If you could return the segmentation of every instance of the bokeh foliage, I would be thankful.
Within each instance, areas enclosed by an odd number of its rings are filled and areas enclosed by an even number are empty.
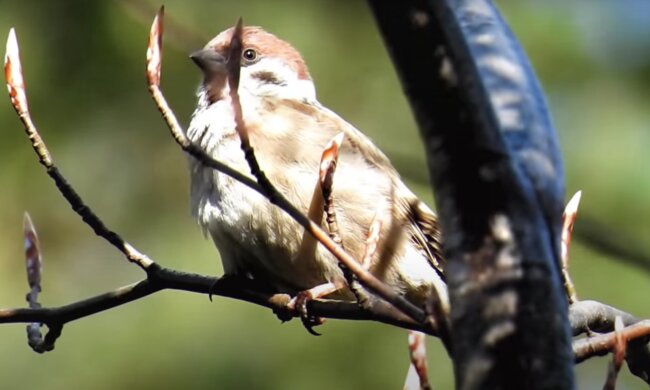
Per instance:
[[[16,26],[33,116],[61,169],[100,216],[132,243],[164,265],[200,273],[221,274],[216,252],[189,216],[186,160],[171,140],[148,95],[144,80],[144,55],[148,26],[158,4],[150,1],[0,0],[0,33]],[[0,325],[0,370],[2,388],[162,388],[351,389],[400,387],[407,369],[406,332],[378,324],[329,321],[322,329],[322,338],[309,337],[296,320],[282,325],[269,311],[244,303],[177,292],[164,292],[129,305],[67,325],[55,351],[41,356],[28,349],[23,325]],[[562,141],[569,192],[584,190],[581,212],[602,222],[614,235],[626,237],[648,253],[650,245],[650,94],[650,6],[642,0],[527,1],[498,1],[531,58],[545,88]],[[170,0],[166,2],[168,20],[177,26],[168,30],[163,67],[163,89],[184,124],[191,115],[199,74],[186,56],[242,15],[247,24],[258,24],[295,44],[307,60],[321,101],[366,132],[385,150],[412,186],[429,204],[433,204],[415,124],[365,3],[340,1],[246,1]],[[27,284],[22,263],[21,223],[23,210],[29,210],[38,229],[45,255],[44,305],[59,305],[138,280],[142,275],[77,219],[38,165],[7,99],[0,106],[0,307],[22,306]],[[580,296],[602,300],[641,316],[650,316],[648,300],[649,275],[614,258],[597,252],[577,241],[572,248],[572,271]],[[452,388],[451,364],[436,340],[431,340],[430,367],[435,388]],[[598,359],[578,368],[580,388],[601,386],[608,360]],[[640,380],[623,374],[621,389],[644,388]]]

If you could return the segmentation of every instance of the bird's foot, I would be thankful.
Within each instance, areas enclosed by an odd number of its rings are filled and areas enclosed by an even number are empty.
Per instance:
[[[340,288],[332,283],[324,283],[326,284],[319,285],[307,290],[302,291],[296,294],[287,305],[288,309],[298,314],[306,330],[313,335],[318,336],[321,335],[312,328],[321,325],[325,322],[323,318],[311,315],[308,310],[307,306],[310,301],[317,299],[330,294],[338,290]]]

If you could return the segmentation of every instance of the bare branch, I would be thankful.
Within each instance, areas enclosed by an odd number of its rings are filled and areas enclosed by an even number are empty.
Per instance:
[[[577,336],[581,334],[586,333],[590,330],[597,332],[608,332],[614,330],[615,317],[620,317],[626,327],[641,321],[630,314],[615,308],[599,302],[591,300],[582,300],[571,305],[569,309],[569,320],[572,330],[573,336]]]
[[[118,234],[107,228],[104,224],[84,202],[74,189],[60,172],[54,163],[52,157],[32,120],[29,112],[19,53],[18,45],[14,30],[11,29],[8,37],[4,68],[7,85],[11,102],[21,121],[41,164],[45,167],[47,173],[53,180],[61,193],[71,206],[74,212],[78,214],[86,224],[92,228],[97,235],[105,239],[123,253],[129,261],[136,264],[144,270],[153,264],[151,260],[122,239]]]
[[[65,323],[139,299],[164,289],[175,289],[231,297],[271,308],[278,313],[289,303],[290,296],[262,290],[250,286],[251,281],[228,282],[229,278],[219,279],[185,273],[161,267],[127,243],[116,233],[108,229],[100,219],[92,212],[58,170],[47,147],[32,120],[29,112],[15,34],[12,29],[9,36],[5,61],[5,74],[12,104],[19,116],[39,160],[73,209],[99,236],[105,239],[147,272],[147,279],[130,286],[57,308],[39,308],[35,298],[30,298],[31,308],[0,309],[0,323],[28,322],[46,325],[50,330],[35,349],[41,352],[53,349],[54,341],[58,338]],[[373,303],[372,310],[361,308],[355,303],[334,301],[312,301],[307,303],[309,312],[321,317],[378,321],[426,332],[432,335],[436,334],[435,324],[423,324],[398,311],[390,303],[379,301]],[[213,160],[202,151],[188,142],[158,87],[160,80],[160,50],[148,50],[147,76],[152,94],[179,144],[185,145],[184,149],[212,168],[222,170],[261,192],[257,183],[234,171],[228,172],[228,168]],[[32,261],[28,266],[30,284],[36,287],[39,277],[37,263]],[[151,36],[153,46],[159,46],[158,35],[162,29],[160,14],[157,18]],[[35,233],[30,239],[30,243],[35,242]],[[34,232],[28,225],[28,232]]]
[[[27,323],[36,322],[45,324],[52,328],[140,299],[162,290],[171,289],[203,294],[211,294],[245,301],[269,308],[278,313],[287,314],[285,308],[290,300],[290,296],[269,291],[252,280],[231,276],[218,278],[183,272],[162,267],[154,263],[148,270],[148,278],[113,291],[59,307],[26,309],[22,308],[0,309],[0,323]],[[322,317],[351,320],[372,320],[408,329],[417,330],[436,336],[436,332],[425,326],[402,314],[397,316],[389,304],[382,302],[374,306],[372,311],[359,307],[356,303],[328,300],[316,300],[307,302],[307,308],[311,314]],[[288,313],[293,317],[298,315],[294,313]]]
[[[649,320],[640,321],[630,314],[599,302],[583,300],[577,302],[570,306],[569,317],[572,330],[574,336],[593,330],[597,332],[611,332],[606,335],[602,335],[590,338],[578,339],[573,342],[573,348],[575,355],[575,361],[579,363],[591,357],[606,355],[611,349],[611,344],[598,344],[612,338],[616,317],[620,318],[625,327],[626,336],[628,342],[626,360],[629,368],[632,373],[650,384],[650,338],[642,331],[630,331],[629,329],[641,323],[650,324]]]
[[[591,357],[596,356],[605,355],[614,349],[617,337],[616,331],[587,338],[579,339],[573,342],[573,349],[576,363],[579,363]],[[643,320],[626,327],[619,332],[621,337],[628,341],[636,339],[647,338],[650,334],[650,320]]]
[[[172,136],[178,145],[187,153],[201,162],[206,166],[216,170],[229,176],[256,191],[262,193],[262,190],[256,181],[209,156],[205,151],[190,141],[185,134],[185,132],[164,97],[160,88],[160,81],[162,54],[162,43],[163,21],[164,9],[161,8],[155,18],[151,27],[147,52],[147,76],[148,87],[156,106],[162,115]]]
[[[170,289],[224,296],[264,306],[284,315],[291,306],[291,297],[271,291],[252,280],[233,277],[218,278],[186,273],[162,267],[134,248],[106,226],[87,206],[57,168],[30,115],[15,32],[12,28],[8,37],[4,70],[11,102],[22,123],[41,164],[75,212],[100,236],[117,248],[131,261],[147,272],[147,278],[137,283],[100,295],[59,307],[42,308],[37,299],[40,289],[42,262],[36,232],[27,214],[25,220],[25,239],[26,265],[30,290],[27,298],[30,308],[0,309],[0,323],[28,322],[29,345],[38,352],[50,351],[66,323],[143,298],[159,291]],[[370,260],[376,253],[381,225],[378,219],[371,225],[363,262],[357,262],[340,245],[331,195],[332,179],[337,159],[326,154],[332,151],[326,147],[321,165],[320,184],[324,203],[321,212],[326,211],[329,235],[303,213],[290,203],[270,183],[259,166],[248,138],[238,95],[239,62],[241,49],[240,36],[242,25],[240,20],[233,38],[229,78],[231,98],[243,149],[255,180],[217,161],[200,148],[189,141],[160,90],[163,27],[162,22],[163,11],[162,7],[153,22],[147,54],[147,79],[152,96],[169,127],[170,132],[181,148],[205,165],[226,174],[268,197],[270,201],[285,211],[340,260],[341,266],[351,270],[361,283],[385,300],[375,300],[367,306],[349,302],[329,300],[314,300],[304,303],[312,316],[356,320],[374,320],[440,337],[440,320],[431,322],[422,309],[417,308],[367,271]],[[650,320],[640,321],[627,313],[595,301],[577,301],[574,288],[568,277],[568,249],[577,201],[572,200],[567,207],[563,239],[563,264],[568,291],[573,303],[569,314],[574,336],[591,329],[601,331],[617,330],[608,334],[577,340],[573,344],[576,362],[615,350],[614,370],[618,371],[625,346],[627,346],[627,361],[633,373],[649,382],[650,364],[650,351],[647,344],[650,337]],[[44,324],[50,329],[46,336],[41,338],[40,329]],[[339,149],[342,140],[335,139],[332,148]],[[615,326],[616,320],[627,327]],[[287,314],[291,317],[300,315],[296,312]]]

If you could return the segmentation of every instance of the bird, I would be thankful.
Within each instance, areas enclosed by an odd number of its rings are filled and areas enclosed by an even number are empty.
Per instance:
[[[416,305],[424,306],[434,293],[441,302],[448,302],[444,280],[444,259],[441,247],[441,234],[435,213],[406,186],[387,157],[368,137],[317,100],[315,84],[301,55],[291,44],[256,26],[243,26],[241,32],[240,77],[238,91],[244,122],[257,159],[266,176],[279,192],[306,215],[319,177],[319,166],[322,151],[333,138],[342,133],[337,166],[332,185],[332,207],[336,213],[340,242],[344,249],[356,259],[364,257],[366,238],[373,220],[379,222],[379,253],[393,239],[392,253],[387,262],[378,252],[371,260],[368,270]],[[344,274],[335,257],[319,244],[311,254],[303,254],[304,229],[282,210],[275,206],[265,197],[229,176],[205,166],[198,159],[189,156],[191,212],[205,234],[212,238],[219,252],[225,275],[238,275],[263,282],[277,291],[294,295],[330,282],[338,286],[334,294],[344,299],[354,299]],[[228,58],[235,27],[221,32],[190,57],[199,68],[203,76],[197,92],[198,101],[187,130],[187,137],[212,157],[253,178],[243,152],[237,131],[228,81]]]

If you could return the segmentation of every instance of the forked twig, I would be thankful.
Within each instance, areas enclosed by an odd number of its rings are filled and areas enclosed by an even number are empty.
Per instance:
[[[252,149],[246,147],[247,134],[242,137],[244,150],[252,172],[258,183],[215,160],[201,149],[189,141],[159,88],[160,72],[160,58],[154,58],[162,53],[160,49],[149,49],[147,62],[153,66],[147,65],[147,72],[153,72],[154,77],[146,77],[150,82],[149,89],[173,136],[182,149],[189,153],[203,164],[221,172],[239,181],[267,197],[269,201],[282,209],[311,234],[323,245],[341,262],[350,269],[364,286],[410,317],[419,322],[425,322],[426,318],[424,311],[414,305],[371,274],[363,269],[360,264],[331,239],[328,234],[294,206],[274,188],[259,168]],[[238,96],[238,84],[230,84],[239,80],[237,76],[229,76],[229,85],[236,122],[237,131],[240,135],[245,132],[245,128]],[[163,10],[161,9],[154,20],[150,34],[149,45],[160,45],[162,32],[162,22]],[[234,57],[231,47],[230,58]],[[236,38],[241,42],[241,36]],[[239,66],[234,71],[239,72]],[[240,55],[237,55],[237,62]]]

